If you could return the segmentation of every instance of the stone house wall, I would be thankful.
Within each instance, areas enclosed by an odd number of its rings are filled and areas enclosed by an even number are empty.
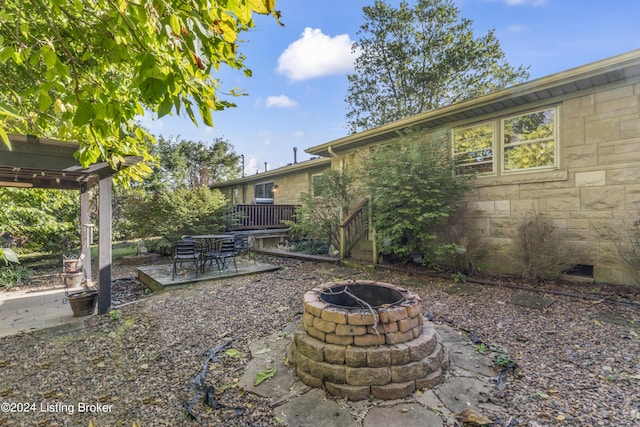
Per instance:
[[[518,274],[511,253],[512,238],[524,216],[534,212],[550,219],[572,254],[571,263],[593,267],[593,278],[598,282],[623,283],[631,284],[633,280],[620,259],[615,242],[627,238],[625,227],[629,227],[640,214],[640,81],[636,79],[598,89],[556,99],[549,99],[513,109],[431,130],[425,133],[425,143],[449,134],[453,128],[495,119],[540,108],[555,107],[558,112],[558,144],[559,166],[556,170],[530,171],[477,177],[468,196],[468,210],[473,213],[475,224],[488,250],[482,265],[485,271],[508,274]],[[383,147],[384,143],[378,142],[352,149],[344,148],[331,160],[334,169],[355,168],[359,159],[373,147]]]

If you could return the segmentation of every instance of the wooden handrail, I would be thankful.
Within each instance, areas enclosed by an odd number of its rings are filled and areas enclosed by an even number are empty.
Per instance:
[[[368,235],[369,227],[369,199],[364,199],[358,203],[352,211],[340,225],[340,258],[344,259],[348,257],[352,249],[358,241]]]

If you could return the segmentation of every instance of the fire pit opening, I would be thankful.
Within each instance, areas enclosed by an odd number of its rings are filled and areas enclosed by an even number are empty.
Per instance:
[[[354,286],[344,285],[331,287],[320,294],[320,298],[325,302],[336,306],[356,308],[357,307],[363,308],[368,306],[373,307],[380,307],[386,305],[401,303],[404,298],[403,294],[398,290],[384,286],[369,284],[361,284]]]
[[[290,348],[289,360],[295,367],[298,378],[308,386],[323,388],[331,394],[353,400],[375,398],[387,400],[403,398],[418,390],[433,387],[441,382],[449,360],[447,351],[433,325],[422,315],[422,301],[419,295],[393,284],[363,280],[324,283],[304,294],[304,318],[295,333]]]

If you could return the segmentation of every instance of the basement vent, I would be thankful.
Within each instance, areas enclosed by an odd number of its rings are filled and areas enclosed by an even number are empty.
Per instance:
[[[573,276],[585,278],[593,278],[593,265],[577,264],[563,273],[569,276]]]

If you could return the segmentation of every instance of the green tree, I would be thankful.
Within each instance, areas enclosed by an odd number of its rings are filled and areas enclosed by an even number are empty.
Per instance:
[[[184,187],[174,190],[165,190],[153,193],[148,193],[139,188],[135,188],[128,192],[127,203],[122,205],[121,221],[117,225],[117,232],[123,237],[129,239],[155,237],[163,237],[171,242],[187,234],[206,234],[224,229],[224,214],[227,203],[223,194],[217,189],[213,191],[206,187],[188,188]]]
[[[152,150],[152,154],[156,157],[158,164],[152,168],[153,172],[144,182],[144,186],[151,190],[166,188],[172,188],[210,186],[220,181],[234,178],[239,175],[239,156],[233,151],[233,147],[228,140],[221,138],[215,138],[211,143],[197,142],[186,140],[170,140],[160,136]]]
[[[339,226],[343,218],[347,215],[356,195],[351,189],[352,178],[348,172],[342,172],[331,169],[324,172],[313,184],[311,193],[303,192],[300,196],[300,205],[296,210],[296,221],[283,221],[289,226],[289,230],[292,235],[311,240],[320,240],[335,246],[335,248],[339,247]]]
[[[469,188],[470,174],[454,174],[455,167],[445,133],[431,141],[426,141],[416,133],[410,132],[400,137],[389,145],[374,151],[362,162],[358,174],[364,191],[372,197],[372,219],[381,249],[407,260],[414,253],[426,254],[435,252],[434,243],[437,237],[434,228],[445,220],[462,201],[465,193]]]
[[[170,114],[187,114],[196,125],[199,117],[205,125],[213,126],[212,112],[234,105],[220,96],[220,82],[212,75],[223,64],[251,75],[238,46],[238,35],[254,26],[253,13],[271,14],[278,19],[279,13],[274,10],[275,0],[231,0],[220,2],[205,0],[138,0],[5,0],[0,12],[0,135],[7,144],[5,132],[36,134],[81,143],[77,158],[85,166],[105,159],[116,168],[127,155],[141,155],[148,159],[150,135],[136,124],[136,118],[149,111],[160,117]],[[149,171],[142,162],[139,170],[131,170],[132,175]],[[230,95],[239,95],[231,89]]]
[[[63,191],[59,190],[0,188],[0,206],[4,207],[0,212],[0,234],[9,233],[16,245],[26,250],[38,251],[42,250],[67,251],[69,245],[77,249],[80,245],[80,231],[78,227],[79,203],[78,192],[69,190]]]
[[[353,131],[372,128],[397,120],[485,94],[528,78],[527,69],[522,66],[515,68],[508,64],[493,30],[482,37],[474,37],[471,20],[458,18],[459,11],[451,0],[416,0],[414,5],[403,0],[396,9],[382,1],[375,1],[374,5],[363,8],[365,21],[357,33],[359,37],[353,46],[353,51],[358,55],[355,61],[355,73],[348,76],[349,86],[346,101],[348,105],[347,120],[349,127]]]

